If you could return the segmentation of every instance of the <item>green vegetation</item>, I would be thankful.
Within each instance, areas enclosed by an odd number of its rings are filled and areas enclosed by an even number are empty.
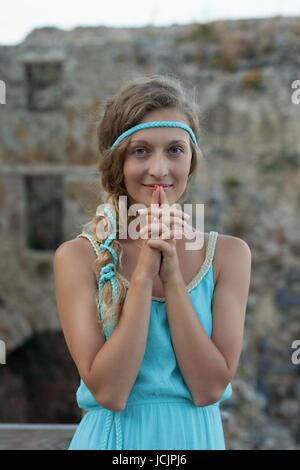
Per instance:
[[[216,54],[217,55],[212,56],[209,60],[209,66],[216,68],[218,68],[222,65],[221,64],[220,56]]]
[[[260,71],[256,69],[255,69],[247,71],[244,75],[242,82],[245,88],[250,89],[257,89],[261,87],[262,81],[262,76]]]
[[[288,168],[293,169],[299,169],[300,165],[300,155],[297,153],[290,153],[284,149],[279,152],[279,154],[275,156],[270,155],[266,156],[266,160],[262,159],[260,164],[260,168],[262,172],[267,172],[283,170]]]
[[[225,180],[224,179],[223,185],[224,183],[224,188],[228,191],[235,189],[236,189],[240,188],[241,184],[237,179],[233,178],[229,178]]]
[[[216,39],[213,25],[209,24],[194,24],[189,26],[186,33],[186,34],[178,36],[176,39],[177,42],[189,41],[193,41],[202,43],[209,42],[214,42]]]

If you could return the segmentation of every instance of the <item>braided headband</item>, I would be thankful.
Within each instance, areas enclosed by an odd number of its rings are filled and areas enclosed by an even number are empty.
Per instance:
[[[125,138],[129,136],[135,132],[146,128],[161,127],[176,127],[181,128],[187,131],[190,135],[195,145],[198,145],[197,142],[196,138],[191,128],[185,124],[179,122],[167,121],[154,121],[152,122],[148,122],[139,124],[131,128],[120,135],[116,140],[111,147],[112,148],[113,148],[118,144]]]

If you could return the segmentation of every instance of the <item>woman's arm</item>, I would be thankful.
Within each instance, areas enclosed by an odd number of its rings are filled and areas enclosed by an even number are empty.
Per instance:
[[[64,243],[56,250],[54,258],[54,270],[56,290],[57,305],[65,338],[70,352],[76,364],[80,376],[98,403],[105,408],[118,411],[123,409],[139,371],[144,355],[148,333],[151,307],[153,281],[147,277],[140,274],[134,273],[124,302],[120,319],[106,342],[99,324],[96,319],[97,313],[96,295],[97,291],[97,283],[91,266],[96,256],[83,240],[76,239]]]
[[[172,281],[164,285],[165,291],[166,305],[171,335],[175,352],[181,371],[193,398],[194,402],[197,406],[207,406],[218,401],[235,374],[238,364],[242,345],[245,314],[250,282],[251,262],[251,253],[247,244],[242,240],[236,237],[224,236],[222,242],[222,263],[214,293],[212,304],[213,322],[212,338],[208,336],[201,323],[194,309],[182,278]]]

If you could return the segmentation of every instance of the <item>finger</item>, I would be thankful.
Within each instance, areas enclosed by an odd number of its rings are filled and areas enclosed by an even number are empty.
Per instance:
[[[170,230],[170,226],[164,223],[163,222],[162,224],[160,220],[152,222],[151,220],[143,226],[140,231],[140,234],[141,238],[145,238],[149,236],[149,234],[152,238],[152,236],[156,237],[161,235],[164,231],[168,231]],[[182,222],[180,221],[176,222],[177,226],[178,229],[182,229]]]
[[[148,241],[147,245],[151,248],[153,248],[162,251],[162,252],[167,254],[171,253],[172,248],[168,245],[170,244],[165,242],[167,241],[161,239],[152,240],[152,239]]]
[[[190,215],[180,210],[175,207],[171,207],[169,204],[166,193],[160,185],[157,190],[152,192],[151,200],[149,208],[140,209],[137,211],[140,215],[149,214],[149,212],[154,216],[160,217],[158,216],[165,211],[166,214],[166,209],[171,213],[186,220],[190,219]],[[165,207],[161,207],[162,204]]]
[[[160,229],[159,222],[155,223],[146,224],[140,231],[140,238],[145,239],[152,237],[158,238],[160,235],[161,230]]]
[[[158,188],[155,190],[153,190],[152,197],[151,196],[150,211],[152,211],[154,209],[158,209],[159,205],[159,190]]]
[[[181,218],[179,217],[174,216],[171,214],[165,214],[167,215],[162,215],[161,219],[160,219],[162,223],[163,224],[167,225],[169,228],[172,224],[174,225],[183,226],[187,226],[187,222]]]
[[[163,232],[161,236],[162,239],[167,240],[175,239],[175,240],[179,239],[183,239],[183,233],[185,233],[181,228],[177,229],[169,230]]]
[[[189,220],[190,218],[189,214],[186,213],[175,207],[163,205],[165,206],[157,209],[153,210],[153,215],[165,215],[170,214],[174,216],[178,217],[185,220]]]
[[[151,223],[151,219],[154,217],[157,217],[157,221],[155,222],[159,223],[159,215],[154,216],[153,214],[154,210],[155,212],[159,211],[160,201],[160,190],[158,185],[156,188],[156,190],[153,190],[151,206],[150,205],[149,223]],[[155,226],[154,231],[155,234],[157,232],[157,228]]]
[[[146,223],[150,224],[151,220],[151,215],[152,211],[156,211],[154,212],[157,213],[159,206],[159,191],[158,187],[155,191],[154,189],[151,196],[150,206],[142,209],[140,209],[137,211],[140,217],[141,215],[142,219],[142,223],[141,226],[144,227]],[[155,215],[158,217],[159,219],[159,215]]]
[[[169,202],[165,191],[164,190],[163,186],[158,187],[160,188],[160,198],[161,204],[165,204],[169,205]]]
[[[166,193],[163,188],[163,186],[160,186],[160,199],[161,205],[160,203],[160,208],[164,210],[170,210],[170,205],[166,195]]]
[[[182,213],[183,212],[179,211],[176,213],[180,216],[177,217],[170,213],[166,210],[162,211],[159,208],[158,210],[154,210],[154,213],[151,212],[151,214],[147,214],[147,222],[150,226],[152,224],[156,224],[160,223],[162,228],[162,230],[169,229],[174,225],[178,225],[178,227],[188,227],[187,221],[182,218]],[[153,219],[156,217],[158,220]]]
[[[147,209],[141,210],[138,211],[140,216],[144,216],[142,220],[148,223],[155,222],[154,217],[156,217],[162,222],[167,224],[167,225],[171,223],[171,220],[177,221],[179,223],[186,224],[190,217],[189,215],[179,210],[170,208],[171,209],[154,208],[151,212]]]

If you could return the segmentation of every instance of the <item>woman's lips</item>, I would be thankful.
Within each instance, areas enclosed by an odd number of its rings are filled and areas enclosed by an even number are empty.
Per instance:
[[[163,186],[163,187],[165,191],[170,189],[174,186],[172,185],[164,186],[166,185],[164,185],[160,185],[158,186]],[[153,186],[151,185],[142,185],[147,188],[148,188],[148,189],[153,191],[154,189],[154,184]]]

